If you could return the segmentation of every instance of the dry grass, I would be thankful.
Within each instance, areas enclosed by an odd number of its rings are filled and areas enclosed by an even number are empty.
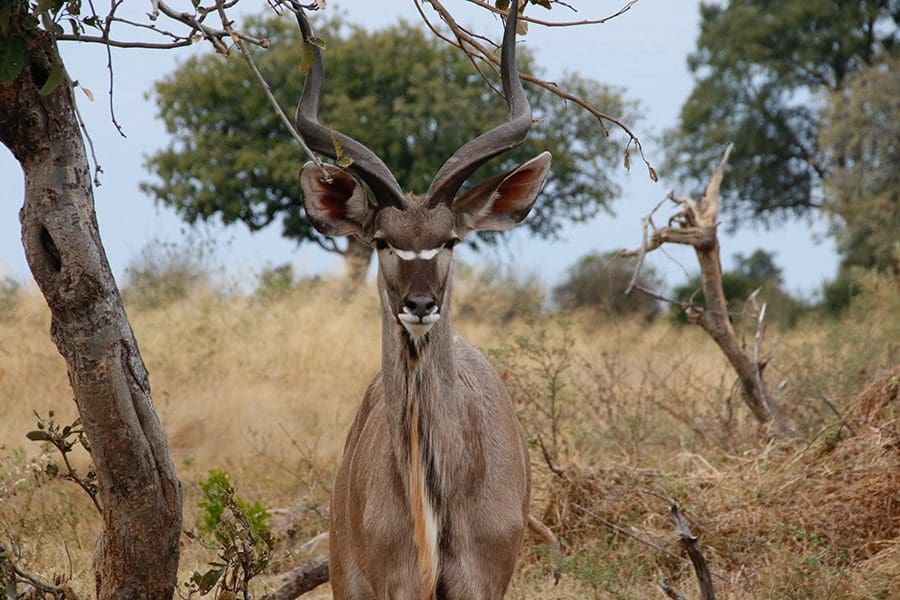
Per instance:
[[[694,328],[574,316],[568,324],[551,318],[531,323],[460,319],[455,324],[469,340],[486,349],[506,379],[532,444],[535,475],[532,511],[553,528],[566,547],[561,584],[553,586],[551,558],[530,538],[510,598],[662,598],[655,581],[664,576],[689,597],[697,597],[692,571],[684,562],[665,508],[672,499],[680,504],[709,558],[720,598],[890,598],[900,596],[900,447],[897,350],[900,322],[896,284],[873,282],[865,303],[839,324],[809,323],[778,336],[778,352],[767,375],[771,382],[789,381],[779,398],[803,437],[797,442],[767,442],[733,392],[733,377],[712,343]],[[344,306],[339,289],[326,283],[302,288],[269,301],[206,292],[154,309],[134,309],[130,316],[151,376],[154,401],[169,435],[172,454],[186,490],[186,527],[196,522],[197,484],[212,467],[227,470],[241,495],[270,507],[290,507],[289,530],[302,541],[327,528],[328,492],[353,411],[380,364],[380,315],[373,289]],[[47,336],[49,317],[43,301],[31,292],[0,318],[0,542],[21,553],[23,566],[44,576],[71,570],[78,591],[91,595],[90,557],[99,524],[88,499],[72,485],[28,471],[43,450],[23,437],[35,422],[32,413],[55,410],[59,422],[75,418],[64,364]],[[185,577],[211,557],[207,551],[185,539],[182,572]],[[279,550],[277,567],[285,568],[298,559],[285,544]],[[551,473],[538,441],[542,443],[560,474]],[[472,290],[460,284],[460,307]],[[326,588],[311,597],[330,597]]]

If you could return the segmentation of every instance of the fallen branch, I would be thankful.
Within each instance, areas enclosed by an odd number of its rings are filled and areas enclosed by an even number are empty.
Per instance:
[[[282,575],[287,581],[277,590],[263,597],[262,600],[293,600],[304,594],[329,581],[329,559],[325,556],[319,556]]]
[[[672,587],[666,579],[660,579],[659,585],[665,594],[672,600],[685,600],[687,599],[683,596]]]
[[[672,504],[669,509],[670,514],[674,522],[679,534],[680,541],[686,550],[694,567],[702,597],[703,600],[716,600],[710,571],[705,557],[699,547],[698,537],[693,534],[681,515],[677,504]]]

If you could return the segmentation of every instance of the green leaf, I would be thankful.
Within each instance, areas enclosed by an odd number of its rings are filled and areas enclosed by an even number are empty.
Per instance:
[[[38,430],[33,430],[26,433],[26,437],[30,440],[35,441],[48,441],[51,439],[48,433],[44,431]]]
[[[630,152],[629,148],[626,147],[624,154],[624,167],[626,171],[630,171]]]
[[[59,471],[59,466],[55,463],[48,463],[44,469],[46,474],[52,477],[58,476]]]
[[[336,163],[338,167],[345,169],[351,166],[355,161],[350,157],[345,155],[337,159]]]
[[[216,569],[211,569],[202,575],[196,571],[191,578],[191,582],[195,583],[202,595],[210,592],[224,572],[224,568],[218,568]]]
[[[18,597],[18,595],[15,582],[10,582],[5,586],[4,595],[7,600],[16,600]]]
[[[307,42],[320,48],[324,50],[326,47],[325,41],[320,38],[314,36],[310,36],[307,38]]]
[[[12,82],[19,74],[25,66],[27,59],[27,47],[24,40],[17,38],[7,38],[4,40],[0,41],[0,82],[8,83]]]
[[[496,0],[495,3],[496,8],[500,9],[501,10],[507,10],[509,6],[509,0]]]
[[[552,5],[550,1],[548,0],[532,0],[531,3],[534,4],[541,6],[548,10],[552,10]]]
[[[62,65],[59,63],[54,63],[51,69],[47,79],[39,91],[39,95],[46,96],[53,92],[62,80],[64,71]],[[64,432],[64,436],[68,434]]]

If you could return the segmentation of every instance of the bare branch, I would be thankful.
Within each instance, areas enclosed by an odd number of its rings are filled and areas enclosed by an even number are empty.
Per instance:
[[[321,161],[315,153],[311,150],[295,128],[293,124],[283,111],[265,79],[260,72],[250,53],[244,45],[244,38],[232,29],[232,23],[226,15],[223,0],[217,0],[217,7],[223,27],[229,34],[253,73],[260,87],[274,110],[291,135],[310,159],[323,173],[327,174]]]
[[[699,218],[699,222],[707,226],[715,223],[718,215],[719,197],[719,193],[724,174],[724,170],[733,148],[733,142],[726,149],[720,162],[716,167],[712,175],[703,197],[698,203],[697,217]]]
[[[678,531],[681,543],[687,551],[694,567],[703,600],[715,600],[715,596],[710,571],[705,557],[699,548],[698,539],[691,531],[688,525],[683,519],[677,504],[672,504],[669,509],[670,514]]]
[[[564,99],[574,103],[595,117],[605,133],[609,133],[604,121],[613,124],[629,136],[629,145],[634,142],[644,163],[650,168],[650,163],[645,159],[642,145],[638,137],[623,123],[619,120],[598,110],[585,100],[563,90],[558,85],[551,83],[527,73],[519,72],[520,78],[531,83],[539,86]],[[492,52],[465,31],[457,22],[449,11],[443,6],[439,0],[429,0],[429,2],[442,18],[456,38],[456,43],[443,36],[438,36],[451,45],[465,52],[472,57],[487,62],[499,65],[500,59]],[[478,52],[473,52],[466,47],[467,45]]]
[[[659,583],[660,587],[667,596],[672,600],[688,600],[668,584],[670,583],[665,579],[661,579]]]
[[[526,16],[522,15],[519,18],[523,21],[547,27],[566,27],[602,24],[607,22],[629,11],[639,0],[630,0],[621,8],[616,12],[606,17],[598,19],[589,19],[577,21],[572,21],[554,22]],[[504,17],[508,14],[507,10],[500,9],[482,0],[467,0],[467,2],[478,6]]]
[[[577,504],[572,504],[573,507],[583,512],[583,513],[596,519],[614,531],[631,538],[656,550],[674,559],[687,564],[692,564],[691,561],[668,550],[642,537],[630,532],[626,529],[588,510]],[[715,573],[711,574],[723,581],[728,582],[729,580],[725,577]]]
[[[264,596],[262,600],[293,600],[303,594],[329,581],[330,576],[329,569],[329,559],[324,556],[319,556],[314,559],[284,574],[287,581],[277,590]]]

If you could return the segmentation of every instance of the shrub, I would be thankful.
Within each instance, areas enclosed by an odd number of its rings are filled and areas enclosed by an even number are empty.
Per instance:
[[[284,263],[280,265],[269,265],[263,268],[261,272],[256,275],[257,283],[255,294],[260,300],[272,300],[283,297],[286,293],[293,289],[295,285],[295,277],[293,267],[290,263]]]
[[[209,285],[210,275],[208,262],[209,250],[201,245],[190,242],[180,244],[156,241],[148,244],[131,261],[125,269],[125,282],[123,288],[123,297],[126,303],[145,309],[158,308],[188,297],[198,286]]]
[[[554,300],[560,308],[568,310],[587,308],[601,310],[613,315],[641,315],[650,321],[659,313],[659,306],[656,300],[636,291],[628,295],[625,294],[637,265],[637,259],[633,257],[624,257],[615,252],[602,253],[594,252],[583,256],[570,268],[564,281],[553,289]],[[650,289],[658,289],[661,285],[661,279],[651,266],[644,264],[636,283]]]
[[[462,319],[507,323],[518,317],[533,317],[540,314],[543,310],[546,292],[538,276],[534,274],[521,274],[512,269],[496,264],[488,264],[485,268],[477,269],[459,261],[455,264],[454,283],[454,314]]]
[[[18,304],[19,298],[21,291],[21,284],[12,277],[6,275],[0,278],[0,319],[4,319],[13,312]]]

